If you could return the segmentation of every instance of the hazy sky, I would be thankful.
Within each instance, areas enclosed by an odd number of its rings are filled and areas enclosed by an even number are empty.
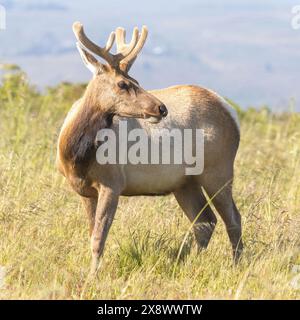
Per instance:
[[[268,104],[275,109],[287,108],[290,98],[296,99],[297,110],[300,110],[299,74],[300,70],[300,29],[294,30],[291,26],[292,15],[291,9],[298,1],[280,0],[267,1],[255,0],[198,1],[194,0],[153,1],[122,1],[112,0],[108,1],[34,0],[22,1],[0,0],[7,12],[6,23],[6,30],[0,30],[0,62],[19,63],[29,75],[31,81],[41,88],[63,81],[87,81],[90,77],[89,71],[84,68],[75,47],[75,39],[71,29],[72,21],[79,20],[84,23],[87,34],[99,44],[104,44],[109,33],[118,26],[124,26],[128,31],[128,38],[134,25],[141,27],[145,23],[149,29],[149,36],[145,48],[137,60],[131,72],[145,88],[150,89],[188,83],[202,85],[236,101],[243,106]]]

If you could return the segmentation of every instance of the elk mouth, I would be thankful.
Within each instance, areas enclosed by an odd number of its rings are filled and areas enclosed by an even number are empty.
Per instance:
[[[117,115],[121,117],[128,118],[130,118],[143,119],[152,124],[156,124],[160,122],[162,120],[162,116],[154,116],[150,114],[143,113],[141,114],[136,114],[122,113],[118,113],[114,115]]]
[[[155,116],[147,114],[144,114],[144,119],[148,122],[152,124],[156,124],[160,122],[162,120],[162,116]]]

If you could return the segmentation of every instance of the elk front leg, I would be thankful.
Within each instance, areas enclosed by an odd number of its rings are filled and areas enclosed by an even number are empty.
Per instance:
[[[95,217],[95,221],[94,228],[92,233],[91,242],[92,260],[91,269],[91,273],[95,274],[98,268],[101,255],[102,255],[106,239],[110,228],[114,218],[117,207],[119,197],[119,193],[117,193],[110,188],[102,186],[99,194],[98,203]]]
[[[97,206],[98,198],[91,198],[81,197],[82,202],[86,211],[89,223],[89,234],[91,238],[92,234],[92,233],[94,229],[95,221],[95,217]]]

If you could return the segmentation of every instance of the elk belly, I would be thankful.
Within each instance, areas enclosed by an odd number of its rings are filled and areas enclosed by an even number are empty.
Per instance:
[[[162,195],[167,194],[173,191],[182,184],[185,179],[185,170],[184,166],[180,165],[162,165],[164,164],[156,165],[134,165],[128,164],[123,167],[123,171],[125,175],[126,181],[126,186],[122,194],[130,196],[131,195]]]

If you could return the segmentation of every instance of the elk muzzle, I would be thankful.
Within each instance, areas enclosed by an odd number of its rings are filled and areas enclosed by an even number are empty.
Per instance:
[[[168,115],[168,111],[165,105],[163,104],[161,104],[153,108],[155,110],[146,111],[144,114],[144,118],[147,119],[148,122],[153,123],[157,123],[161,121],[162,119]]]
[[[144,115],[144,119],[146,119],[150,122],[153,123],[157,123],[162,120],[162,118],[166,117],[168,115],[168,111],[166,106],[160,101],[158,99],[154,99],[157,100],[153,102],[153,101],[145,106],[144,105],[143,111]]]

